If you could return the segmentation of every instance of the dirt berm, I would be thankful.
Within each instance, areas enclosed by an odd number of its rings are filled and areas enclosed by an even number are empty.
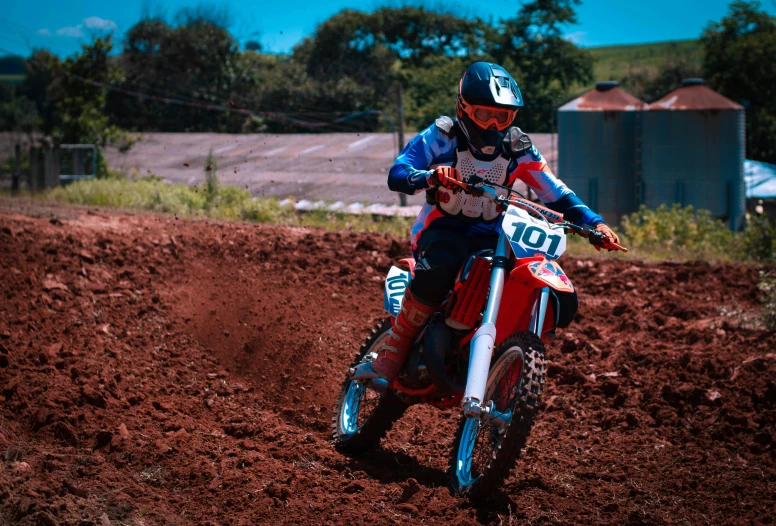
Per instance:
[[[742,266],[674,263],[648,264],[626,259],[562,259],[562,263],[581,293],[577,322],[549,347],[549,383],[539,419],[516,471],[490,503],[474,505],[449,493],[445,471],[457,412],[414,406],[375,452],[355,460],[333,450],[328,439],[331,410],[343,373],[370,327],[381,318],[381,280],[392,262],[408,253],[406,239],[243,224],[226,224],[68,208],[24,208],[5,200],[0,205],[0,509],[0,525],[325,524],[771,524],[776,516],[776,335],[757,327],[757,268]]]

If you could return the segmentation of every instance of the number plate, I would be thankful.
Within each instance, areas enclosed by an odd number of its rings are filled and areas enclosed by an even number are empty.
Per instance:
[[[564,231],[551,229],[545,221],[533,217],[523,209],[510,205],[502,222],[502,227],[509,239],[512,248],[517,258],[530,257],[537,255],[543,255],[548,259],[553,260],[559,258],[566,250],[566,237]]]
[[[402,302],[405,292],[410,280],[410,273],[394,266],[390,270],[385,282],[384,293],[384,309],[393,316],[397,316],[400,311]]]

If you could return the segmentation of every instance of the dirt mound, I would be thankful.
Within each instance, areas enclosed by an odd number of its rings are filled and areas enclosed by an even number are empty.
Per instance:
[[[756,268],[564,258],[563,266],[581,291],[579,320],[550,347],[549,385],[539,420],[516,471],[491,503],[476,505],[448,494],[445,471],[457,411],[413,407],[389,435],[380,451],[353,460],[330,447],[328,425],[337,387],[363,336],[381,317],[382,277],[407,242],[386,237],[262,226],[179,221],[147,215],[109,215],[62,208],[55,219],[0,214],[0,503],[0,524],[304,524],[415,523],[452,524],[519,522],[563,524],[650,524],[663,523],[764,524],[773,522],[776,473],[776,336],[756,327]]]

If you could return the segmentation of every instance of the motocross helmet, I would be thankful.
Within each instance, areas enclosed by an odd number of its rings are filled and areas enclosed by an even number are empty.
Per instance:
[[[504,68],[496,64],[485,62],[476,62],[467,69],[460,82],[457,103],[457,116],[460,127],[466,137],[470,147],[474,152],[491,156],[501,144],[507,130],[515,120],[519,108],[523,107],[523,100],[518,86],[515,81]]]

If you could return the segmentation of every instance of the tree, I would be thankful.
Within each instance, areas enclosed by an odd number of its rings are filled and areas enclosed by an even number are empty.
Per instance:
[[[467,20],[450,14],[427,11],[422,8],[408,7],[398,8],[381,8],[372,13],[349,10],[344,10],[318,26],[313,37],[306,39],[295,51],[295,56],[302,58],[313,76],[350,76],[360,81],[374,84],[387,75],[394,61],[399,60],[407,67],[418,67],[427,57],[440,56],[466,56],[480,51],[485,44],[486,25],[480,19]]]
[[[747,124],[747,155],[751,158],[776,164],[776,60],[776,18],[763,11],[760,3],[737,0],[730,5],[729,14],[719,22],[709,23],[700,37],[705,51],[703,66],[705,78],[710,86],[729,98],[740,103],[746,108]]]
[[[10,56],[0,57],[0,72],[13,75],[24,75],[24,80],[18,86],[11,83],[0,82],[0,130],[23,133],[30,137],[37,129],[39,118],[38,113],[37,100],[30,98],[23,88],[30,80],[27,76],[27,62],[21,56]],[[45,99],[45,84],[39,91],[40,99]]]
[[[38,125],[38,116],[34,102],[27,98],[16,93],[15,86],[8,84],[0,83],[0,130],[24,133],[31,138]]]
[[[26,77],[19,89],[19,94],[33,102],[37,113],[42,123],[51,122],[55,111],[55,103],[48,98],[48,87],[53,83],[55,72],[61,68],[61,60],[55,55],[46,50],[35,50],[25,62]]]
[[[125,72],[124,89],[167,99],[165,103],[151,98],[139,99],[120,93],[111,94],[109,108],[114,122],[128,129],[168,131],[250,131],[243,128],[249,117],[229,112],[218,112],[185,104],[169,103],[170,100],[188,103],[229,107],[229,101],[240,107],[246,94],[255,88],[255,82],[249,71],[243,68],[238,44],[226,28],[229,21],[228,13],[207,8],[183,9],[174,18],[177,25],[173,26],[158,18],[147,18],[134,25],[127,33],[119,63]]]
[[[662,64],[656,73],[649,74],[642,68],[629,72],[620,82],[624,89],[638,98],[648,103],[654,102],[680,86],[683,79],[700,77],[703,75],[702,66],[682,56]]]
[[[103,147],[114,132],[109,125],[105,109],[105,102],[107,91],[105,85],[119,84],[122,74],[109,57],[113,47],[110,37],[102,38],[97,37],[93,43],[83,45],[80,53],[65,59],[58,70],[54,70],[52,81],[47,90],[47,99],[55,104],[55,109],[52,118],[44,122],[43,131],[52,138],[53,144],[68,143],[95,143]]]
[[[395,92],[400,84],[410,93],[408,107],[413,108],[412,98],[416,96],[424,100],[413,107],[428,106],[434,90],[449,92],[448,88],[457,89],[457,83],[466,66],[460,64],[484,48],[487,25],[479,19],[467,20],[448,13],[440,13],[417,7],[406,6],[398,9],[382,8],[372,13],[344,10],[318,26],[314,35],[301,43],[294,49],[294,61],[304,65],[309,79],[319,87],[318,96],[306,103],[311,106],[324,107],[339,111],[356,111],[369,108],[384,109],[395,108]],[[456,64],[454,78],[442,85],[433,83],[434,75],[423,75],[424,68],[431,64],[435,67],[447,68],[452,63]],[[358,120],[364,129],[374,129],[377,125],[376,118]],[[444,113],[449,114],[454,106],[443,103]],[[414,112],[407,119],[417,121]],[[447,101],[447,97],[437,97],[439,101]],[[424,119],[429,110],[423,110]]]
[[[258,41],[254,40],[250,40],[245,43],[244,47],[246,51],[253,51],[258,53],[262,50],[262,46],[261,45]]]
[[[592,81],[593,59],[590,53],[564,38],[563,34],[568,25],[577,23],[574,7],[580,4],[580,0],[536,0],[522,4],[516,17],[503,21],[496,33],[490,52],[517,80],[527,105],[519,118],[521,127],[534,132],[546,132],[552,130],[552,114],[554,107],[563,100],[574,85],[585,85]]]
[[[125,137],[118,128],[110,124],[106,108],[107,86],[121,83],[121,71],[110,56],[113,47],[111,37],[97,37],[91,44],[82,45],[81,52],[66,59],[57,66],[56,62],[49,64],[47,73],[52,77],[46,91],[46,106],[54,108],[49,118],[41,120],[41,130],[54,145],[69,143],[80,143],[95,144],[98,148],[98,175],[104,175],[107,168],[102,160],[102,150],[107,144],[123,141]]]
[[[0,75],[23,75],[26,73],[25,64],[23,57],[16,55],[7,55],[0,57]]]
[[[460,57],[435,56],[426,58],[418,67],[405,69],[402,73],[405,85],[405,119],[408,126],[417,129],[423,129],[440,116],[445,115],[452,118],[456,117],[455,111],[459,82],[463,73],[471,63],[483,57],[474,56]]]
[[[119,56],[104,52],[111,38],[98,39],[80,54],[61,63],[57,57],[38,50],[29,61],[30,71],[22,89],[24,96],[34,102],[45,129],[56,140],[65,136],[95,137],[97,128],[151,131],[285,132],[311,129],[292,119],[332,121],[337,117],[364,110],[395,111],[397,88],[403,87],[406,120],[412,127],[423,128],[440,115],[453,115],[458,82],[466,67],[476,60],[501,61],[521,82],[527,104],[520,124],[532,131],[549,130],[552,107],[564,98],[571,87],[590,80],[590,56],[562,37],[564,26],[575,21],[573,8],[579,0],[536,0],[523,6],[517,17],[492,26],[481,20],[458,17],[449,13],[428,11],[420,7],[381,8],[371,13],[345,9],[319,25],[313,35],[298,44],[290,56],[262,55],[259,42],[248,43],[244,52],[227,29],[231,25],[229,12],[209,6],[181,10],[169,20],[162,14],[146,15],[127,31]],[[376,130],[382,126],[379,115],[368,113],[345,124],[334,124],[312,130],[331,131]],[[259,112],[263,117],[229,110],[234,107]],[[292,113],[291,119],[278,114]]]

